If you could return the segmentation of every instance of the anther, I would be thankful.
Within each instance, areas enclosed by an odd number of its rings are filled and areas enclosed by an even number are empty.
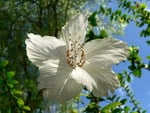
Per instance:
[[[67,62],[70,67],[75,68],[77,66],[82,67],[84,65],[85,61],[85,55],[83,45],[82,45],[77,41],[79,40],[77,40],[73,42],[69,37],[69,41],[72,41],[70,43],[70,47],[66,52]]]

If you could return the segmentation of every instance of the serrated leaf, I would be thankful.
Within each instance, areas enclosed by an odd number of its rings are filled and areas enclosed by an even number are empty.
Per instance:
[[[23,109],[29,111],[32,109],[28,106],[23,106]]]

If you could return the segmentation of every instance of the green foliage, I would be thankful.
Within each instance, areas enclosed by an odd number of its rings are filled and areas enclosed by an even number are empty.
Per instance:
[[[129,48],[130,57],[129,55],[128,60],[129,62],[130,60],[131,65],[128,67],[133,73],[136,77],[141,77],[142,73],[142,70],[145,66],[145,64],[141,62],[141,58],[138,54],[139,51],[137,47],[133,46]]]
[[[0,79],[0,95],[1,93],[0,98],[1,101],[0,106],[0,112],[8,112],[6,113],[16,112],[20,113],[20,112],[24,113],[23,112],[29,111],[31,110],[29,106],[25,105],[24,100],[23,92],[19,89],[16,86],[20,83],[13,77],[15,77],[15,73],[14,71],[10,71],[6,70],[8,63],[8,62],[9,61],[0,59],[0,76],[1,74]]]
[[[98,113],[100,110],[99,102],[101,101],[101,98],[98,98],[93,95],[94,94],[89,94],[87,97],[88,100],[89,98],[90,102],[86,108],[84,112],[87,113],[93,113],[91,112],[95,113]]]
[[[149,46],[150,44],[150,40],[149,40],[147,41],[146,41]]]
[[[93,12],[95,13],[92,13],[88,19],[88,20],[90,23],[90,25],[95,26],[97,26],[97,22],[96,18],[97,12]]]
[[[113,110],[114,111],[113,109],[116,109],[116,107],[117,107],[121,105],[121,103],[120,102],[114,102],[107,105],[105,107],[103,107],[103,109],[101,110],[101,113],[113,113],[111,112]],[[115,111],[116,111],[116,110]]]
[[[119,73],[118,76],[119,80],[120,78],[121,85],[124,89],[126,93],[126,95],[130,98],[127,100],[129,100],[132,105],[133,103],[133,107],[126,106],[124,109],[130,111],[132,113],[145,113],[146,111],[147,110],[143,110],[141,106],[140,108],[140,102],[138,102],[138,100],[134,97],[134,93],[133,92],[130,88],[130,85],[129,85],[131,81],[130,82],[131,78],[132,72],[130,72],[124,71],[123,73]],[[122,103],[126,103],[127,102],[126,98],[125,100],[122,100]]]
[[[37,88],[38,82],[37,84],[36,80],[39,74],[37,68],[31,64],[28,60],[26,55],[25,46],[24,42],[27,37],[27,33],[30,32],[37,33],[43,35],[47,35],[58,36],[58,32],[60,32],[61,28],[66,22],[66,21],[76,13],[80,11],[80,6],[86,1],[84,0],[71,1],[69,0],[9,0],[6,1],[2,0],[0,3],[0,69],[0,112],[3,113],[26,113],[24,112],[33,113],[33,112],[40,113],[47,108],[47,101],[43,100],[42,95],[42,91],[38,91]],[[87,35],[87,41],[99,38],[105,38],[110,36],[109,30],[116,35],[120,35],[121,27],[117,27],[120,25],[125,25],[131,22],[135,22],[138,27],[143,28],[140,34],[145,37],[150,36],[150,12],[146,10],[147,6],[143,3],[134,3],[130,0],[118,0],[118,10],[113,10],[108,4],[104,5],[101,5],[97,11],[93,12],[89,18],[89,24],[90,24]],[[83,108],[85,113],[100,113],[98,112],[107,113],[143,113],[147,112],[140,107],[140,103],[134,98],[134,94],[130,88],[129,84],[130,84],[132,76],[140,78],[142,75],[142,69],[150,69],[150,64],[146,65],[146,64],[142,62],[142,58],[139,56],[139,51],[137,47],[131,46],[129,49],[129,55],[128,59],[129,63],[128,70],[118,74],[120,81],[122,87],[126,93],[127,98],[121,97],[114,94],[107,97],[102,98],[96,98],[90,93],[86,97],[90,102]],[[80,110],[74,105],[78,104],[78,100],[74,102],[67,105],[54,105],[58,108],[57,110],[62,113],[76,113]],[[95,34],[93,28],[102,27],[97,34]],[[134,106],[127,106],[129,102]],[[105,106],[101,105],[105,101]],[[150,41],[146,43],[150,45]],[[146,57],[150,60],[150,56]],[[101,17],[100,19],[97,17]]]
[[[131,19],[130,20],[130,21],[134,21],[138,27],[144,27],[144,28],[141,32],[141,34],[140,32],[141,37],[145,37],[150,36],[150,20],[149,22],[150,18],[149,19],[150,15],[150,11],[147,10],[146,7],[147,9],[147,4],[143,3],[134,2],[134,4],[132,1],[126,0],[118,0],[119,2],[119,6],[124,9],[128,11],[128,13],[129,11],[131,15],[133,15]]]
[[[148,57],[146,58],[150,60],[150,56],[146,56]]]
[[[105,14],[111,19],[109,20],[114,20],[118,21],[122,23],[127,22],[128,23],[130,19],[130,16],[126,14],[123,14],[121,10],[119,10],[119,9],[114,12],[113,12],[111,8],[105,8],[101,6],[99,10],[99,13]]]
[[[100,6],[99,10],[99,14],[100,13],[107,15],[111,20],[115,20],[120,22],[121,23],[130,23],[131,21],[135,22],[136,26],[144,28],[140,33],[141,37],[145,37],[150,36],[150,11],[147,10],[147,5],[144,3],[133,2],[129,0],[117,0],[118,2],[118,9],[114,11],[112,11],[112,8],[108,7]],[[124,9],[123,13],[122,10],[122,9]]]
[[[0,59],[8,59],[6,60],[0,60],[0,65],[5,68],[2,70],[14,70],[12,71],[1,72],[5,75],[5,79],[0,75],[0,83],[3,86],[0,86],[0,104],[1,108],[0,109],[2,113],[9,113],[14,112],[12,113],[17,113],[25,111],[33,113],[34,112],[42,112],[43,109],[45,109],[47,103],[43,99],[42,95],[42,91],[37,91],[37,86],[38,84],[36,80],[39,74],[37,68],[27,59],[25,47],[25,40],[27,37],[27,33],[31,32],[36,33],[43,35],[49,35],[58,36],[58,32],[60,32],[61,28],[66,22],[67,20],[80,10],[80,7],[85,0],[79,0],[72,2],[69,0],[30,0],[10,0],[4,1],[6,0],[1,0],[0,3],[0,55]],[[9,88],[11,93],[6,93]],[[6,78],[8,82],[3,83]],[[7,101],[10,104],[6,104]],[[1,94],[2,89],[2,95]],[[6,108],[7,105],[7,110]]]
[[[126,96],[128,97],[130,101],[128,101],[128,99],[124,98],[122,99],[116,95],[111,98],[109,97],[105,99],[104,98],[102,99],[91,101],[96,98],[92,95],[88,96],[88,99],[90,99],[90,103],[85,110],[87,113],[93,111],[94,111],[94,113],[98,113],[98,111],[100,111],[104,113],[123,113],[121,112],[130,113],[145,113],[146,111],[147,110],[143,110],[141,106],[140,108],[140,102],[134,98],[134,94],[132,90],[130,88],[131,77],[134,75],[134,76],[139,78],[142,77],[142,70],[145,69],[149,69],[149,65],[146,64],[142,62],[142,58],[139,55],[139,51],[137,47],[133,46],[132,45],[129,49],[129,58],[128,56],[129,65],[128,67],[130,71],[131,72],[125,71],[124,72],[119,74],[118,77],[120,80],[121,85],[125,92],[126,92]],[[118,0],[119,2],[119,7],[123,8],[123,9],[127,10],[127,13],[122,11],[121,9],[116,9],[118,10],[114,11],[110,8],[105,6],[100,6],[99,10],[94,12],[92,16],[92,19],[89,19],[91,26],[94,27],[98,26],[98,22],[96,18],[97,16],[95,15],[99,15],[102,14],[107,16],[108,18],[109,16],[110,21],[115,21],[113,20],[120,22],[120,24],[129,23],[133,21],[135,22],[138,27],[141,27],[149,24],[149,21],[146,16],[149,15],[149,12],[145,10],[146,6],[145,4],[138,4],[140,5],[138,9],[134,9],[134,7],[136,4],[126,0],[121,0],[123,1]],[[105,38],[105,35],[100,35],[102,34],[96,35],[95,35],[93,30],[91,29],[88,34],[89,40],[91,40],[95,38]],[[105,102],[109,101],[108,100],[111,102],[109,103],[105,106],[104,107],[100,106],[100,103]],[[143,30],[141,32],[141,36],[149,36],[148,31],[144,35],[142,34]],[[128,103],[132,103],[133,107],[125,105]],[[105,30],[106,34],[108,33],[107,30]],[[142,25],[138,26],[138,24],[139,23]],[[149,41],[146,42],[149,44]],[[98,109],[95,112],[94,110]],[[148,21],[144,21],[144,19],[146,20]],[[149,57],[150,56],[146,57],[149,58]]]

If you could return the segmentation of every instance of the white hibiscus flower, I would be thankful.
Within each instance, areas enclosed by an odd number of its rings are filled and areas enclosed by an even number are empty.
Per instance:
[[[63,103],[69,100],[78,95],[81,91],[83,87],[85,87],[97,97],[103,96],[107,96],[109,91],[113,92],[120,85],[118,80],[114,72],[112,71],[111,66],[120,62],[121,61],[125,60],[128,55],[127,45],[121,41],[116,39],[110,38],[92,40],[92,41],[85,43],[86,27],[87,29],[88,22],[87,18],[88,18],[87,14],[78,14],[71,19],[62,29],[62,38],[58,39],[52,36],[42,36],[31,33],[28,34],[29,39],[26,39],[26,45],[27,55],[30,60],[34,64],[39,67],[40,75],[38,78],[39,86],[38,85],[39,90],[44,89],[43,93],[50,101],[54,101],[59,103]]]

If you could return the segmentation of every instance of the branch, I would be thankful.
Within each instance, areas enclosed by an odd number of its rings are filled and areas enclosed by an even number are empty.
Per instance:
[[[65,11],[65,15],[64,22],[66,22],[67,18],[68,12],[70,1],[71,0],[68,0],[66,6]]]

